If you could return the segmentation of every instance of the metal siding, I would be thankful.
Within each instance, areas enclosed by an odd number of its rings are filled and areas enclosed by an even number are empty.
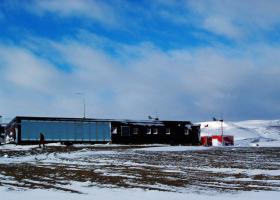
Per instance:
[[[90,123],[86,122],[84,124],[84,141],[90,141],[91,137],[90,130],[91,132],[90,127]]]
[[[75,141],[76,136],[74,135],[76,135],[75,132],[76,129],[75,122],[66,122],[67,126],[66,124],[67,128],[67,134],[66,132],[67,136],[67,139],[69,139],[65,141]]]
[[[34,125],[29,127],[32,129],[28,132],[28,139],[31,140],[35,140],[39,138],[39,133],[37,132],[36,134],[36,128],[37,130],[40,125],[41,124],[39,124],[34,124]]]
[[[104,141],[109,142],[111,141],[111,128],[110,123],[104,123],[104,127],[103,125],[104,129]]]
[[[69,137],[68,139],[68,134],[67,134],[70,130],[69,129],[69,125],[68,127],[69,123],[65,122],[61,122],[61,125],[66,128],[62,128],[60,131],[60,135],[61,135],[60,137],[60,141],[68,141]]]
[[[107,125],[106,128],[107,130],[105,132],[105,140],[108,142],[112,141],[111,140],[111,124],[110,122],[108,127]]]
[[[45,139],[49,139],[53,141],[57,141],[58,139],[59,129],[61,125],[57,123],[50,123],[49,121],[49,123],[52,127],[52,129],[48,130],[47,133],[48,135],[45,136]],[[44,135],[44,132],[43,133]]]
[[[97,130],[96,122],[91,122],[89,126],[90,126],[90,130],[91,132],[90,133],[91,137],[90,141],[96,141],[96,137],[97,139],[96,134],[96,128]]]
[[[111,132],[110,123],[108,126],[108,123],[103,123],[103,137],[105,142],[109,142],[111,139]]]
[[[75,141],[79,141],[83,139],[83,128],[81,123],[80,122],[76,122],[75,125]]]
[[[101,141],[99,142],[103,141],[103,126],[102,122],[97,122],[97,141]]]
[[[77,141],[75,142],[89,141],[93,142],[97,141],[102,142],[107,141],[111,141],[110,122],[79,122],[53,121],[46,121],[26,120],[22,120],[22,132],[21,139],[24,141],[39,141],[39,134],[42,133],[45,135],[45,140],[48,141]]]
[[[102,123],[102,141],[105,141],[103,142],[107,141],[106,138],[107,133],[105,132],[107,131],[106,128],[106,123]]]

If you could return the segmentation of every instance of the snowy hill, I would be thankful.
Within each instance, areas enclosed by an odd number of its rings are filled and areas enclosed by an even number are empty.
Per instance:
[[[250,120],[248,121],[233,122],[225,121],[223,124],[224,135],[234,135],[235,146],[275,146],[280,147],[280,120]],[[208,122],[201,122],[201,136],[214,135],[221,134],[221,122],[217,121],[210,121]]]

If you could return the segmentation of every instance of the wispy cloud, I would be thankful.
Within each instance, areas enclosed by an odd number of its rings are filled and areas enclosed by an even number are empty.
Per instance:
[[[76,115],[80,113],[81,102],[73,93],[77,91],[82,91],[86,93],[88,112],[89,116],[96,117],[143,118],[148,115],[158,112],[162,118],[187,118],[196,119],[207,118],[208,116],[222,113],[233,118],[250,118],[250,113],[260,117],[262,113],[247,112],[253,110],[261,110],[268,113],[268,109],[265,102],[269,101],[273,108],[270,112],[271,116],[277,115],[280,110],[277,100],[280,96],[276,93],[280,88],[274,84],[280,81],[279,59],[270,60],[280,56],[279,47],[272,47],[265,45],[247,46],[242,53],[225,47],[187,49],[164,51],[151,44],[145,43],[138,45],[124,45],[116,44],[117,57],[107,53],[106,49],[81,42],[79,37],[79,41],[74,39],[60,41],[40,40],[42,45],[49,51],[54,51],[61,60],[74,68],[72,72],[64,72],[53,66],[51,62],[43,59],[34,52],[26,50],[22,47],[6,48],[2,46],[1,60],[6,61],[1,66],[1,74],[5,76],[3,90],[8,88],[17,91],[25,91],[25,95],[34,97],[34,92],[49,97],[44,100],[40,100],[40,112],[28,107],[16,108],[13,113],[33,113],[59,115],[65,114],[70,115]],[[25,97],[27,105],[35,104],[34,99]],[[22,102],[24,99],[13,99],[14,102]],[[10,107],[7,111],[4,107],[3,112],[12,112]],[[14,98],[8,94],[6,98]],[[115,46],[112,40],[110,45]],[[242,109],[236,109],[242,105]],[[98,36],[94,36],[96,41]],[[16,59],[11,55],[16,55]]]
[[[37,57],[29,51],[25,49],[19,47],[15,47],[5,46],[0,46],[1,67],[2,81],[8,85],[13,85],[16,87],[26,89],[33,91],[42,92],[50,92],[52,89],[52,82],[60,76],[57,70],[46,61]]]
[[[280,11],[280,2],[276,0],[262,0],[256,1],[252,0],[242,1],[243,0],[229,1],[214,0],[200,1],[191,0],[187,2],[186,0],[188,9],[192,10],[195,15],[200,18],[203,28],[213,33],[223,35],[230,38],[237,39],[243,39],[251,36],[261,31],[273,31],[274,27],[280,24],[280,20],[278,14]]]
[[[177,0],[173,1],[160,0],[153,2],[153,13],[155,13],[159,16],[169,20],[176,24],[187,25],[186,28],[191,24],[194,28],[205,30],[217,35],[238,41],[242,41],[246,40],[250,37],[254,36],[255,39],[258,36],[263,39],[262,34],[272,31],[274,31],[275,27],[280,25],[280,21],[278,14],[280,11],[280,2],[277,0],[257,0],[259,1],[249,0],[244,1],[242,0],[229,1],[219,0],[207,0],[203,1],[193,0]]]
[[[65,18],[70,17],[87,18],[94,21],[98,22],[101,24],[109,26],[119,26],[118,24],[120,20],[119,16],[112,4],[107,4],[109,3],[105,1],[95,0],[43,0],[39,1],[36,1],[27,8],[38,15],[50,14],[54,14],[60,17]]]

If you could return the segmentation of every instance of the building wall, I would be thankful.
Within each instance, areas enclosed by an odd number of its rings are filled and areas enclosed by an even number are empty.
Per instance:
[[[6,132],[6,136],[10,136],[12,135],[16,143],[21,144],[27,144],[38,143],[40,139],[40,132],[45,136],[45,142],[85,143],[106,143],[111,141],[111,126],[110,122],[105,121],[101,121],[83,120],[82,119],[76,120],[69,120],[45,118],[22,118],[18,117],[13,120],[7,127]]]
[[[111,142],[111,130],[109,122],[90,122],[84,121],[86,122],[78,121],[47,121],[25,120],[21,120],[21,141],[39,141],[39,136],[41,132],[45,137],[45,141],[52,142],[60,141],[63,142]]]
[[[117,144],[171,144],[175,145],[177,144],[198,145],[200,140],[200,126],[195,126],[187,121],[161,121],[157,120],[141,121],[113,120],[102,120],[74,118],[48,118],[26,117],[17,117],[7,125],[6,134],[10,137],[14,138],[15,142],[19,144],[30,144],[39,142],[40,133],[44,134],[46,142],[85,143],[104,143],[111,142]]]
[[[176,121],[168,122],[163,122],[159,121],[158,123],[149,123],[121,122],[112,122],[112,143],[127,144],[180,144],[199,145],[199,140],[200,128],[197,126],[193,126],[186,122],[174,122]]]

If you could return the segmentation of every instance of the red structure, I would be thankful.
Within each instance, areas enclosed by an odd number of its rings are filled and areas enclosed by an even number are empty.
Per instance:
[[[202,136],[201,139],[201,145],[206,146],[233,146],[234,144],[234,138],[233,136],[225,135],[221,136],[223,135],[215,135],[211,136]]]
[[[234,144],[234,136],[226,135],[224,135],[223,138],[223,142],[224,146],[233,146]]]
[[[210,136],[202,136],[201,139],[201,145],[206,146],[212,146],[212,137]]]
[[[233,146],[234,144],[234,137],[229,135],[224,135],[223,123],[224,121],[223,119],[219,120],[218,120],[215,118],[213,118],[213,121],[219,121],[221,124],[221,134],[217,135],[207,136],[202,136],[201,139],[201,145],[206,146]],[[208,124],[207,124],[203,127],[208,127]]]

